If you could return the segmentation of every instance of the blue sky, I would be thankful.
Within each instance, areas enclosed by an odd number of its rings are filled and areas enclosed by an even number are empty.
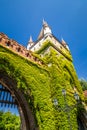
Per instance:
[[[0,105],[0,111],[6,112],[9,111],[13,114],[19,115],[19,112],[17,106],[16,108],[12,107],[14,108],[8,107],[4,107],[6,106],[1,107]]]
[[[37,37],[41,29],[42,25],[42,20],[43,18],[47,21],[49,25],[52,29],[53,34],[54,34],[60,41],[63,36],[63,38],[68,44],[72,54],[74,61],[74,65],[79,78],[83,78],[87,79],[87,57],[86,59],[87,53],[87,0],[0,0],[0,32],[2,32],[8,35],[9,37],[14,39],[21,44],[25,46],[27,46],[27,43],[29,39],[30,35],[32,35],[33,39],[37,41]]]

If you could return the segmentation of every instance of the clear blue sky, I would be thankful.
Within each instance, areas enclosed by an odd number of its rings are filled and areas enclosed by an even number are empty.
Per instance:
[[[29,39],[30,35],[32,35],[34,40],[36,40],[42,26],[42,19],[44,18],[48,23],[52,29],[53,34],[60,40],[62,36],[64,39],[68,44],[70,48],[74,61],[74,65],[79,78],[83,78],[87,79],[87,33],[87,0],[0,0],[0,32],[2,32],[8,35],[9,37],[14,39],[21,44],[25,46],[26,46]]]

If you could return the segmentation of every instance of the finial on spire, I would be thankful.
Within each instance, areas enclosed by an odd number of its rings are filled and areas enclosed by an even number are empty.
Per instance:
[[[43,17],[43,25],[45,21]]]
[[[32,43],[33,41],[32,36],[30,34],[30,38],[28,43]]]
[[[47,23],[44,19],[44,17],[43,20],[43,26],[46,27],[49,25]]]

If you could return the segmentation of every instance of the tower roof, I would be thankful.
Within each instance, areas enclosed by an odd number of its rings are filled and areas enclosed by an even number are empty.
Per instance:
[[[46,21],[43,19],[43,29],[45,27],[49,27]]]
[[[61,43],[64,45],[66,45],[66,43],[64,39],[62,37]]]
[[[28,51],[33,44],[34,46],[34,43],[32,39],[32,36],[30,36],[30,38],[28,42],[27,49]]]
[[[28,44],[31,43],[33,43],[32,36],[30,36],[30,38],[28,42]]]
[[[37,39],[39,40],[44,37],[44,29],[42,28]]]
[[[39,40],[44,37],[44,30],[46,27],[50,28],[47,22],[43,19],[43,23],[42,24],[43,26],[40,32],[37,40]]]

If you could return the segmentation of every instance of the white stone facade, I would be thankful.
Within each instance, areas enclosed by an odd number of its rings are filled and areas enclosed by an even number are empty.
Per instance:
[[[39,35],[39,39],[38,42],[35,43],[33,42],[29,44],[28,43],[27,50],[32,50],[30,51],[36,52],[43,46],[44,42],[48,40],[49,41],[52,43],[55,48],[57,48],[57,49],[62,51],[63,49],[63,52],[69,51],[69,48],[65,41],[63,43],[57,40],[52,34],[52,32],[50,28],[46,22],[44,22],[43,25],[43,27]]]

